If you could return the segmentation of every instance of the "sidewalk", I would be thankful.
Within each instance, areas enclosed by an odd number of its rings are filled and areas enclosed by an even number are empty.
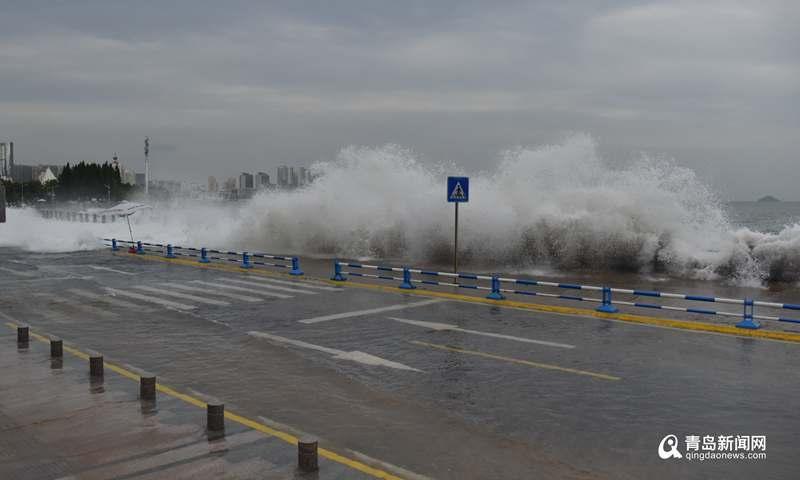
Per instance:
[[[233,422],[227,422],[224,438],[210,439],[205,429],[205,411],[169,396],[159,394],[155,404],[138,400],[138,384],[107,369],[103,381],[90,380],[87,362],[65,352],[63,359],[50,359],[49,345],[32,338],[27,348],[18,348],[14,330],[3,328],[0,332],[0,427],[0,478],[27,479],[172,479],[357,478],[364,475],[320,457],[320,472],[303,474],[296,469],[297,448]]]

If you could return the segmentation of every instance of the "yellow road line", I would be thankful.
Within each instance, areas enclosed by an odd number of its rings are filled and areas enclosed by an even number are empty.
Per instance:
[[[390,480],[402,480],[400,477],[324,448],[319,448],[318,453],[323,457],[379,479]],[[289,433],[284,432],[226,410],[225,417],[230,420],[257,431],[276,438],[293,445],[297,445],[299,438]],[[156,389],[164,394],[201,408],[206,408],[207,403],[195,397],[180,392],[157,381]],[[104,367],[134,381],[140,381],[140,375],[117,365],[104,361]],[[90,355],[71,347],[63,346],[63,350],[83,360],[88,360]],[[28,334],[35,339],[48,344],[51,340],[47,336],[35,333],[31,330]],[[6,325],[13,329],[17,328],[16,324],[6,321]]]
[[[446,345],[442,345],[419,341],[410,341],[410,343],[437,349],[471,355],[518,364],[524,365],[537,368],[552,370],[581,375],[589,376],[606,380],[615,381],[621,380],[620,377],[599,373],[554,365],[507,357],[496,355],[478,351],[463,349]]]
[[[509,300],[493,300],[460,294],[427,290],[420,288],[409,290],[386,286],[354,282],[350,280],[341,282],[311,277],[307,278],[338,286],[367,289],[399,294],[438,298],[524,310],[601,318],[684,330],[717,333],[731,336],[755,338],[800,343],[800,334],[796,333],[761,329],[755,330],[742,329],[727,325],[714,324],[697,321],[680,320],[632,314],[619,313],[615,314],[604,313],[589,309],[539,304]],[[289,275],[257,269],[251,269],[243,272],[241,268],[222,264],[202,264],[183,259],[171,259],[150,255],[122,254],[142,259],[240,273],[254,274],[276,277]]]

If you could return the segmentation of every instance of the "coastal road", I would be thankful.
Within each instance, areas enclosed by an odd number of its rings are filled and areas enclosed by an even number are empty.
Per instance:
[[[248,271],[222,271],[153,261],[101,251],[64,254],[35,254],[0,248],[0,322],[30,324],[33,331],[60,336],[78,348],[101,351],[114,361],[158,374],[159,381],[181,392],[200,392],[223,400],[243,416],[261,418],[315,435],[332,451],[351,454],[398,476],[442,478],[752,478],[792,478],[800,468],[794,449],[800,422],[795,399],[800,397],[800,344],[641,325],[616,320],[522,310],[449,299],[332,285],[328,282]],[[660,460],[659,443],[668,434],[676,435],[683,449],[685,436],[766,436],[765,460]],[[0,391],[0,410],[6,393]]]

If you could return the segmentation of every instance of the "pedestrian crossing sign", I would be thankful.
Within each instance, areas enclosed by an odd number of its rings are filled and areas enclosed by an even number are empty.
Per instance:
[[[469,177],[448,177],[447,186],[447,202],[468,202],[469,198]]]

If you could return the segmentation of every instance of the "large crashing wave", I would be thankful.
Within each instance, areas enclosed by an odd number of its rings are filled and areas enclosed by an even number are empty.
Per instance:
[[[659,271],[678,276],[710,279],[721,278],[751,285],[766,280],[794,281],[800,279],[800,224],[788,226],[776,234],[733,228],[713,193],[689,170],[665,161],[644,157],[624,168],[610,168],[598,154],[593,139],[579,134],[557,145],[507,151],[495,172],[471,175],[470,202],[460,207],[460,245],[462,264],[468,269],[519,270],[544,266],[559,270]],[[419,265],[448,264],[452,251],[453,205],[446,203],[445,175],[462,173],[454,166],[425,166],[408,150],[393,145],[380,148],[353,147],[342,150],[335,161],[313,166],[319,178],[302,190],[271,192],[240,204],[191,204],[179,202],[133,216],[136,237],[144,240],[311,255],[382,259]],[[102,225],[33,221],[31,211],[12,213],[11,222],[31,224],[0,235],[0,245],[19,245],[44,249],[92,248],[91,235],[129,237],[125,224]],[[57,245],[35,240],[45,231]]]
[[[723,277],[746,282],[768,279],[792,280],[800,277],[800,225],[788,227],[777,236],[732,228],[719,201],[691,170],[664,161],[643,157],[624,169],[611,169],[599,156],[593,139],[579,134],[560,144],[533,149],[521,148],[506,152],[496,172],[472,176],[470,202],[460,208],[461,241],[463,261],[479,266],[523,268],[544,265],[563,270],[663,271],[674,275],[707,278]],[[242,244],[268,249],[347,257],[400,259],[415,263],[446,263],[451,255],[453,207],[445,202],[444,166],[426,167],[409,151],[393,145],[380,148],[351,147],[342,151],[335,162],[317,164],[314,168],[320,177],[312,186],[297,192],[268,194],[255,198],[244,207],[251,221],[241,222],[232,237]]]

